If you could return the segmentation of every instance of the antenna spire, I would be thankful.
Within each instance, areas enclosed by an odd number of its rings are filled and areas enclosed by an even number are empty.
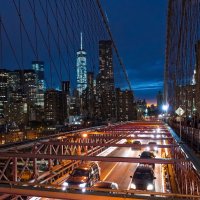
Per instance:
[[[82,32],[80,33],[81,39],[81,44],[80,49],[82,50],[83,49],[82,38]]]

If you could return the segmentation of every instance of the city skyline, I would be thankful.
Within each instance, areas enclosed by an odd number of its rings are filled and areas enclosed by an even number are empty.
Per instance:
[[[152,0],[147,2],[135,1],[126,1],[122,2],[124,6],[120,13],[125,16],[128,14],[128,17],[119,19],[118,12],[122,1],[115,1],[115,3],[102,1],[102,5],[105,11],[109,24],[113,30],[116,43],[123,61],[126,67],[129,78],[131,82],[132,88],[137,99],[146,99],[148,103],[155,103],[157,91],[162,90],[163,84],[163,75],[162,71],[164,67],[164,54],[165,50],[164,46],[165,40],[166,1],[162,2]],[[17,51],[18,61],[17,65],[9,46],[6,41],[7,40],[4,32],[1,33],[4,40],[3,45],[3,60],[4,67],[12,69],[20,66],[25,69],[29,68],[32,60],[41,60],[45,62],[46,69],[47,85],[55,87],[60,87],[61,79],[66,80],[70,80],[72,88],[75,88],[76,82],[75,76],[76,72],[76,55],[80,42],[80,32],[83,32],[84,37],[83,40],[85,48],[87,52],[87,70],[97,74],[98,68],[98,61],[95,55],[98,51],[97,45],[99,40],[109,38],[106,32],[104,31],[93,38],[90,26],[93,21],[88,20],[88,24],[84,22],[84,17],[80,17],[83,13],[78,14],[79,21],[74,26],[70,25],[71,32],[69,36],[69,41],[61,41],[62,38],[60,33],[60,39],[56,42],[59,46],[55,45],[53,37],[57,34],[56,30],[50,31],[50,42],[52,46],[52,56],[51,60],[54,59],[54,63],[50,62],[47,53],[42,44],[43,40],[39,30],[39,25],[35,25],[35,34],[30,34],[30,30],[29,24],[34,24],[34,19],[28,18],[24,21],[28,34],[36,44],[28,44],[26,33],[22,33],[21,37],[24,40],[22,44],[23,50],[20,50],[20,38],[20,34],[17,26],[20,25],[19,20],[15,22],[11,20],[16,12],[9,4],[5,3],[1,9],[3,23],[7,22],[11,23],[11,28],[6,24],[4,24],[9,34],[9,38],[13,44],[12,47],[18,46],[20,51]],[[121,88],[127,88],[124,78],[118,77],[117,81]],[[37,15],[38,19],[44,18],[44,14],[38,10]],[[30,9],[26,2],[23,6],[21,3],[21,10]],[[54,16],[50,15],[49,22],[53,24]],[[62,52],[64,47],[67,53],[61,53],[59,57],[59,47]],[[120,69],[115,63],[114,70],[115,73]],[[46,30],[41,27],[44,35],[49,35]],[[8,17],[3,10],[10,9]],[[74,8],[70,11],[72,16],[75,11],[75,4]],[[54,5],[53,1],[49,6],[49,10]],[[11,29],[17,29],[14,35]],[[51,78],[51,73],[55,74],[54,79]],[[20,55],[20,52],[24,52],[24,56]],[[84,10],[87,5],[85,4],[82,9]],[[145,23],[147,18],[150,23]],[[46,27],[46,21],[42,22]],[[22,32],[26,31],[22,27]],[[97,26],[92,29],[97,30]],[[14,38],[19,38],[13,42]],[[58,68],[62,66],[62,71]],[[154,11],[149,12],[150,8]],[[53,54],[58,56],[54,58]],[[36,51],[33,55],[32,51]],[[160,20],[155,20],[156,17]],[[21,61],[20,57],[24,58]],[[91,37],[92,40],[87,39]],[[68,50],[70,46],[72,49]],[[62,22],[58,22],[62,25]],[[147,31],[149,36],[147,37]],[[68,49],[66,45],[69,45]],[[25,57],[25,51],[27,55]]]

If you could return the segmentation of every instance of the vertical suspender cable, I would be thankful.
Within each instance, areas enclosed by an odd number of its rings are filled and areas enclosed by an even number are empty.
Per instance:
[[[2,20],[0,15],[0,68],[4,67],[3,66],[3,41],[2,36],[3,38],[2,31]]]
[[[48,55],[50,66],[50,87],[53,88],[53,79],[52,70],[52,66],[51,57],[50,59],[51,51],[50,53],[51,49],[50,36],[49,23],[49,19],[48,4],[48,0],[46,0],[46,18],[47,32],[47,45],[49,50],[48,51]]]

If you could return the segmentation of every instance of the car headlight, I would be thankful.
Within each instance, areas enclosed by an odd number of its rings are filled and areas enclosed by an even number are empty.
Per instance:
[[[69,185],[68,182],[64,182],[63,185],[64,186],[68,187],[67,186]]]
[[[154,150],[157,151],[158,149],[158,147],[154,147]]]
[[[150,151],[150,147],[145,148],[148,150],[146,151]]]
[[[160,133],[160,128],[157,128],[156,132],[157,130],[157,133]]]
[[[64,182],[62,185],[62,189],[63,191],[67,189],[66,188],[69,186],[68,182]]]
[[[82,183],[78,185],[80,186],[78,187],[84,188],[86,185],[86,183]]]
[[[86,192],[86,188],[82,188],[81,192],[82,190],[82,192]]]
[[[131,189],[136,189],[136,185],[133,183],[131,183]]]
[[[147,190],[153,190],[154,188],[153,184],[148,184],[147,186]]]

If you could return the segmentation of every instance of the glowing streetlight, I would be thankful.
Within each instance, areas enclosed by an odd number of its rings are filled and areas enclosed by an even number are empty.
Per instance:
[[[166,104],[162,106],[162,110],[166,112],[168,111],[169,105]]]
[[[82,134],[83,139],[84,138],[87,138],[88,134],[86,133]]]
[[[164,104],[162,107],[162,109],[164,112],[164,121],[168,120],[166,119],[167,117],[167,113],[169,106],[168,104]]]

